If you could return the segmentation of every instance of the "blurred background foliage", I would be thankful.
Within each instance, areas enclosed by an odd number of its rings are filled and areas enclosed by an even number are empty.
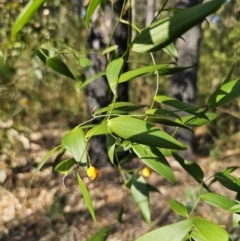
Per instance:
[[[59,75],[44,65],[36,55],[36,49],[43,45],[50,49],[53,55],[61,55],[65,62],[76,75],[82,76],[82,69],[75,57],[80,59],[85,57],[90,50],[86,50],[86,28],[83,19],[87,2],[77,0],[63,1],[59,0],[47,1],[18,35],[14,41],[10,42],[10,34],[11,28],[18,15],[28,1],[24,0],[0,0],[0,7],[0,61],[0,153],[5,152],[11,148],[11,141],[7,131],[10,127],[18,132],[27,133],[40,129],[45,124],[51,122],[63,125],[67,128],[77,124],[86,119],[86,110],[84,94],[76,92],[74,88],[74,81]],[[224,77],[228,72],[234,60],[236,64],[233,74],[233,78],[239,78],[240,74],[240,3],[236,0],[229,0],[217,14],[211,16],[202,24],[203,30],[203,37],[201,48],[197,104],[202,106],[208,97],[221,82]],[[218,110],[219,118],[207,127],[197,129],[196,134],[199,139],[200,152],[208,154],[209,150],[214,157],[226,155],[226,150],[233,150],[227,154],[239,154],[238,146],[240,135],[239,115],[240,101],[237,100]],[[155,90],[155,84],[153,76],[142,77],[130,82],[130,101],[148,105],[151,101],[151,97]],[[146,6],[150,1],[135,0],[136,11],[133,15],[137,26],[144,27],[147,13]],[[139,61],[139,56],[130,55],[131,68],[134,68],[136,62],[142,63],[151,61],[149,54]],[[171,61],[168,55],[163,52],[155,53],[157,63],[165,63]],[[160,93],[168,93],[169,78],[161,78]],[[158,12],[164,1],[154,2],[154,11]],[[173,1],[169,1],[166,7],[173,7]],[[162,15],[170,14],[166,10]]]

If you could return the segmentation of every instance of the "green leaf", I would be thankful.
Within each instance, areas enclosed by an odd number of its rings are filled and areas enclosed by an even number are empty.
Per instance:
[[[167,110],[163,109],[151,109],[145,112],[147,113],[145,114],[150,115],[156,115],[154,116],[158,115],[166,117],[170,117],[178,119],[181,121],[181,118],[176,114],[172,111]]]
[[[240,221],[240,214],[234,213],[233,214],[233,225],[234,227],[238,226],[238,225]]]
[[[228,198],[222,195],[215,193],[205,193],[200,196],[200,198],[201,200],[207,203],[208,203],[213,206],[221,208],[225,210],[229,210],[230,208],[236,204],[235,202]]]
[[[151,225],[150,210],[149,201],[149,197],[147,185],[143,177],[138,175],[139,176],[134,177],[132,181],[131,190],[131,192],[135,201],[137,204],[145,220],[148,225]]]
[[[172,67],[168,65],[170,64],[162,64],[158,65],[152,65],[135,69],[124,73],[120,75],[119,79],[119,83],[121,83],[132,79],[137,77],[152,73],[156,71],[158,71],[158,74],[161,75],[169,75],[171,74],[180,72],[191,67]]]
[[[97,125],[93,127],[86,133],[85,138],[87,140],[93,136],[100,135],[109,134],[109,130],[107,124],[107,122],[103,122],[105,123],[100,123]]]
[[[104,50],[102,53],[102,55],[104,55],[113,51],[117,49],[118,47],[118,45],[114,45],[112,46],[111,46],[105,49]]]
[[[224,84],[213,93],[210,97],[208,101],[208,106],[211,108],[213,108],[221,106],[231,101],[240,96],[240,79],[238,79],[226,83]]]
[[[92,63],[90,59],[86,58],[80,58],[79,61],[79,65],[85,68],[88,67],[92,67]]]
[[[145,120],[148,122],[153,123],[157,123],[163,125],[172,126],[181,128],[186,129],[190,131],[191,131],[193,130],[188,127],[176,121],[170,120],[165,118],[155,117],[149,117]]]
[[[130,102],[116,102],[114,105],[113,112],[111,113],[126,113],[138,110],[144,107],[144,106],[134,104]],[[95,111],[94,114],[95,115],[97,115],[106,112],[110,111],[112,108],[113,104],[110,104],[109,106],[101,108],[101,109]]]
[[[200,235],[197,233],[199,232],[193,231],[190,233],[191,238],[195,240],[193,241],[207,241],[203,239],[202,239]]]
[[[187,219],[187,220],[182,221],[172,224],[159,228],[144,235],[137,239],[136,241],[155,241],[159,240],[164,241],[182,241],[183,239],[191,229],[193,225],[191,220]]]
[[[119,223],[122,223],[122,218],[124,211],[124,204],[119,210],[117,214],[117,219]]]
[[[93,235],[88,239],[85,241],[103,241],[107,240],[110,230],[110,227],[108,226],[105,227],[100,229]]]
[[[217,118],[218,114],[210,112],[206,113],[201,113],[203,114],[198,116],[194,115],[189,115],[182,117],[180,122],[178,119],[176,121],[180,123],[182,123],[189,126],[200,126],[205,125]]]
[[[172,170],[169,164],[166,159],[162,154],[156,147],[152,147],[143,145],[139,145],[136,144],[132,145],[133,150],[140,159],[148,166],[159,174],[161,175],[173,183],[176,184],[176,180]]]
[[[235,62],[233,62],[233,63],[230,70],[229,71],[224,80],[223,83],[224,84],[228,83],[230,80],[235,66]]]
[[[78,173],[76,171],[77,180],[78,184],[84,199],[85,203],[86,204],[89,211],[92,217],[92,218],[97,225],[97,222],[95,213],[91,198],[87,189],[84,183]]]
[[[198,110],[199,109],[193,106],[183,102],[175,98],[163,95],[159,95],[154,97],[154,100],[162,104],[164,104],[173,107],[177,109],[177,111],[187,111],[185,112],[196,114],[196,113]]]
[[[201,168],[196,162],[184,160],[183,158],[174,152],[172,152],[173,157],[174,157],[179,164],[183,167],[185,171],[193,177],[197,182],[202,183],[204,176],[204,174]]]
[[[116,144],[115,143],[116,141],[109,133],[106,137],[106,144],[107,148],[108,156],[112,164],[114,165],[114,160],[115,148]]]
[[[176,59],[177,61],[178,57],[178,53],[176,49],[174,44],[172,43],[171,43],[162,49],[164,50],[164,51],[172,57]]]
[[[236,192],[240,192],[240,180],[237,178],[236,178],[230,174],[226,172],[220,172],[215,174],[214,173],[214,178],[219,182],[225,187],[231,190]]]
[[[175,213],[180,215],[184,217],[188,217],[189,214],[187,208],[181,203],[176,200],[172,199],[170,199],[169,202],[169,204],[171,208]]]
[[[62,140],[62,144],[65,148],[67,150],[71,153],[76,161],[81,163],[86,170],[87,166],[87,150],[86,142],[84,138],[84,132],[78,126],[71,131],[63,136]]]
[[[147,145],[152,146],[160,147],[170,149],[182,150],[186,149],[186,147],[171,136],[165,132],[151,124],[139,119],[126,116],[121,116],[108,120],[108,125],[109,129],[120,137],[127,140],[138,143]]]
[[[105,72],[100,72],[90,77],[83,82],[80,82],[75,85],[75,89],[78,90],[82,89],[84,87],[95,80],[105,75]]]
[[[101,1],[102,0],[93,0],[91,1],[90,1],[88,6],[87,9],[85,20],[87,27],[90,28],[90,21],[92,16],[98,5],[100,5]]]
[[[210,14],[216,11],[226,0],[214,0],[209,2],[202,4],[196,6],[179,12],[172,16],[173,17],[168,17],[155,22],[148,27],[143,30],[140,34],[138,34],[131,44],[131,50],[137,52],[141,53],[146,52],[151,52],[165,47],[192,27],[200,23]]]
[[[40,48],[36,50],[37,57],[38,56],[41,60],[42,62],[46,64],[47,62],[48,57],[49,59],[49,53],[48,49]]]
[[[240,204],[238,204],[240,203],[236,204],[229,209],[229,212],[234,213],[240,213]]]
[[[64,160],[59,163],[54,167],[54,171],[56,171],[60,173],[65,175],[68,174],[71,168],[76,162],[74,158],[69,158],[65,160]]]
[[[41,160],[33,174],[31,179],[30,182],[31,183],[32,183],[35,177],[40,170],[46,162],[54,152],[56,152],[60,147],[61,149],[61,146],[57,146],[55,147],[48,152]]]
[[[116,89],[117,87],[119,76],[123,68],[124,63],[124,59],[123,58],[119,58],[112,61],[107,65],[106,70],[106,76],[110,87],[114,95],[118,94],[117,93]]]
[[[229,236],[228,234],[223,228],[216,224],[206,220],[199,217],[198,217],[191,218],[194,227],[198,233],[204,240],[209,241],[227,241],[229,240]]]
[[[68,67],[60,58],[56,57],[51,57],[53,58],[49,58],[46,60],[46,64],[54,70],[59,73],[74,80],[76,80],[76,79],[69,69]]]
[[[17,18],[12,28],[11,33],[11,38],[13,39],[17,34],[23,27],[31,18],[33,15],[41,6],[45,1],[46,0],[30,0],[28,3],[21,12],[19,16]]]

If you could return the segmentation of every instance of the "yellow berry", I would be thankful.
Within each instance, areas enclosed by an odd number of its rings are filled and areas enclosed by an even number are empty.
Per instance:
[[[87,170],[87,174],[90,179],[95,180],[99,175],[98,170],[93,166],[89,166],[89,168]]]
[[[142,171],[142,176],[146,177],[146,178],[150,176],[152,171],[148,166],[147,166],[143,168]]]

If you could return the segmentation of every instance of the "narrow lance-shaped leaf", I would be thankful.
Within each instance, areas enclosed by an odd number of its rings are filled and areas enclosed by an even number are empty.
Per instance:
[[[107,134],[109,133],[109,128],[108,130],[107,122],[103,122],[105,123],[100,123],[97,125],[91,128],[86,134],[85,139],[87,140],[93,136]]]
[[[163,50],[167,53],[172,57],[174,57],[177,61],[178,57],[178,54],[174,44],[172,43],[169,44],[169,45],[163,48]]]
[[[85,137],[84,133],[82,129],[78,127],[76,127],[71,131],[63,136],[62,140],[62,144],[73,156],[77,162],[81,162],[82,166],[85,167],[86,170],[87,166],[87,156],[86,152],[87,152]]]
[[[171,136],[165,132],[153,125],[142,120],[135,118],[125,116],[121,116],[121,117],[114,118],[109,120],[107,124],[111,132],[113,132],[123,139],[129,140],[132,142],[134,142],[151,146],[166,148],[171,149],[182,150],[186,149],[186,147]]]
[[[51,156],[54,152],[56,152],[60,147],[61,149],[61,146],[57,146],[55,147],[48,152],[42,159],[38,165],[30,181],[31,184],[32,182],[36,176],[37,174],[46,162]]]
[[[84,183],[78,173],[76,171],[77,180],[80,190],[83,196],[84,200],[91,215],[95,223],[97,223],[97,221],[94,209],[91,198],[87,189]]]
[[[230,208],[236,204],[235,202],[228,198],[220,194],[214,193],[205,193],[200,196],[200,198],[201,200],[206,202],[213,206],[221,208],[225,210],[229,210]]]
[[[197,182],[202,183],[204,175],[203,171],[202,170],[198,164],[196,162],[184,160],[183,158],[174,152],[172,152],[173,157],[174,157],[179,164],[184,168],[186,172],[190,174]]]
[[[152,224],[151,223],[150,212],[149,200],[149,196],[146,182],[142,176],[138,176],[132,179],[131,192],[135,201],[137,204],[142,213],[145,220],[148,225]]]
[[[181,101],[175,98],[163,95],[159,95],[154,97],[154,100],[162,104],[163,104],[176,108],[177,111],[187,111],[185,112],[196,114],[196,113],[198,110],[199,109],[187,103]]]
[[[214,173],[214,178],[219,182],[225,187],[231,190],[236,192],[240,192],[240,180],[237,178],[236,178],[229,173],[225,172],[219,172],[215,174]]]
[[[100,229],[88,239],[85,241],[103,241],[107,240],[110,230],[110,227],[108,226],[105,227]]]
[[[30,0],[23,10],[22,10],[20,14],[16,20],[12,28],[11,32],[11,36],[13,39],[16,35],[23,27],[31,18],[34,14],[41,6],[45,1],[46,0]]]
[[[211,108],[215,108],[225,104],[231,101],[240,96],[240,79],[238,79],[226,83],[224,84],[211,95],[208,101],[208,106]]]
[[[233,71],[235,67],[235,62],[233,62],[233,63],[230,70],[229,71],[225,78],[223,82],[223,84],[225,84],[230,81]]]
[[[209,241],[229,241],[229,236],[228,234],[223,228],[216,224],[206,220],[199,217],[195,217],[191,219],[194,227],[198,233],[204,240]]]
[[[90,28],[90,21],[93,14],[96,9],[101,2],[101,0],[91,0],[89,3],[88,7],[87,8],[86,16],[85,21],[88,28]]]
[[[144,235],[137,239],[136,241],[154,241],[158,240],[165,241],[182,241],[183,239],[192,228],[193,226],[192,221],[188,219],[172,224],[159,228]]]
[[[169,164],[166,159],[162,154],[156,147],[152,147],[144,145],[139,145],[135,144],[133,145],[132,146],[133,150],[140,159],[148,166],[159,174],[166,178],[170,181],[175,184],[176,182],[176,180],[172,170]]]
[[[214,0],[182,11],[177,13],[173,16],[162,19],[154,23],[145,29],[139,34],[136,37],[131,44],[131,50],[137,52],[141,53],[146,52],[151,52],[162,48],[166,46],[172,42],[181,35],[195,25],[200,23],[210,14],[216,11],[226,0]]]
[[[54,171],[56,171],[60,173],[65,175],[68,174],[72,167],[76,162],[77,161],[73,158],[69,158],[65,160],[63,160],[54,167]]]
[[[158,74],[161,75],[169,75],[171,74],[180,72],[187,69],[191,68],[193,67],[173,67],[168,65],[170,64],[162,64],[158,65],[152,65],[135,69],[124,73],[120,75],[119,79],[119,83],[121,83],[132,79],[137,77],[152,73],[156,71],[158,71]]]

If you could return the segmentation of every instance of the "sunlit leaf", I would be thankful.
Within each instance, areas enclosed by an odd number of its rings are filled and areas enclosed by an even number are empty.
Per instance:
[[[237,203],[235,203],[235,202],[225,196],[222,195],[217,193],[205,193],[200,196],[200,198],[201,200],[207,203],[208,203],[213,206],[224,209],[224,210],[228,210]]]
[[[117,49],[118,47],[118,45],[115,45],[111,46],[105,49],[104,50],[102,53],[104,55],[113,51]]]
[[[193,115],[189,115],[181,117],[181,121],[180,122],[178,118],[176,121],[180,123],[184,123],[185,125],[192,126],[200,126],[205,125],[217,118],[218,114],[210,112],[206,113],[202,113],[202,115],[197,115],[199,116]]]
[[[56,57],[51,57],[46,60],[46,64],[54,70],[59,73],[74,80],[76,80],[75,76],[72,73],[69,69],[68,67],[60,58]]]
[[[194,227],[198,233],[204,240],[209,241],[229,241],[229,236],[228,234],[223,228],[216,224],[206,220],[199,217],[198,217],[191,218]]]
[[[238,79],[226,83],[219,87],[210,97],[208,101],[208,106],[211,108],[213,108],[221,106],[231,101],[240,96],[240,79]]]
[[[73,156],[76,161],[81,163],[85,168],[86,170],[87,164],[87,149],[84,132],[83,132],[81,128],[77,127],[71,131],[63,136],[62,140],[62,144]]]
[[[133,178],[131,188],[131,192],[135,201],[140,209],[147,224],[150,225],[151,223],[150,213],[149,198],[148,190],[147,185],[143,177],[141,176],[137,176]]]
[[[33,15],[41,6],[45,1],[46,0],[30,0],[28,3],[21,12],[17,19],[16,20],[12,28],[11,33],[11,37],[14,38],[17,34],[23,27],[31,18]]]
[[[144,106],[134,104],[130,102],[116,102],[114,105],[112,114],[113,113],[126,113],[138,110],[144,107]],[[94,112],[94,115],[97,115],[106,112],[110,111],[112,108],[113,104],[110,104],[109,106],[99,109]]]
[[[174,44],[172,43],[170,43],[170,44],[163,48],[163,50],[167,53],[172,57],[174,57],[177,61],[178,57],[178,53],[176,49]]]
[[[168,17],[155,22],[148,27],[143,30],[140,34],[138,34],[131,44],[131,50],[137,52],[141,53],[146,52],[151,52],[165,47],[192,27],[200,23],[210,14],[216,11],[226,0],[213,0],[196,6],[177,13],[171,17]]]
[[[78,173],[76,171],[77,180],[79,187],[84,199],[85,203],[86,204],[89,211],[95,223],[97,223],[96,217],[94,209],[91,198],[87,189],[84,183]]]
[[[80,58],[79,61],[79,65],[85,68],[87,67],[91,67],[92,65],[92,63],[90,59],[88,58]]]
[[[193,240],[196,241],[207,241],[201,237],[197,231],[192,231],[190,234],[191,238],[195,239]]]
[[[236,213],[233,213],[233,226],[236,227],[240,222],[240,214]]]
[[[135,240],[136,241],[154,241],[158,240],[165,241],[182,241],[183,239],[191,229],[192,229],[193,225],[191,220],[187,219],[187,220],[182,221],[172,224],[159,228],[146,234]]]
[[[124,63],[124,59],[123,58],[120,58],[113,60],[107,65],[106,70],[106,76],[110,87],[114,95],[118,94],[116,90],[119,76],[123,68]]]
[[[140,145],[134,144],[132,147],[134,151],[141,160],[148,166],[156,172],[166,178],[170,181],[175,184],[176,182],[176,180],[172,170],[169,164],[166,159],[162,154],[156,147],[152,147],[144,145]]]
[[[85,20],[87,27],[90,28],[90,21],[92,16],[96,9],[99,4],[100,6],[101,0],[93,0],[91,1],[90,1],[88,6],[87,9]]]
[[[139,119],[126,116],[119,116],[121,117],[114,118],[109,120],[107,124],[108,124],[109,129],[120,137],[124,139],[129,140],[132,142],[134,142],[151,146],[166,148],[171,149],[182,150],[186,149],[185,146],[176,140],[171,136],[165,132],[151,124]]]
[[[154,97],[154,100],[162,104],[176,108],[179,111],[186,111],[186,112],[195,114],[198,110],[199,109],[187,103],[181,101],[175,98],[163,95],[159,95]]]
[[[119,83],[121,83],[130,80],[134,78],[148,74],[153,73],[158,70],[158,74],[161,75],[169,75],[171,74],[180,72],[191,67],[172,67],[168,64],[161,64],[159,65],[152,65],[135,69],[124,73],[120,75],[119,79]]]
[[[172,210],[176,213],[182,216],[187,217],[188,217],[189,213],[188,215],[188,211],[186,207],[181,203],[174,199],[170,199],[169,202],[169,204]]]
[[[99,123],[99,124],[93,127],[86,133],[85,138],[87,140],[93,136],[107,134],[109,133],[109,128],[108,130],[107,122],[102,122],[104,123]]]

